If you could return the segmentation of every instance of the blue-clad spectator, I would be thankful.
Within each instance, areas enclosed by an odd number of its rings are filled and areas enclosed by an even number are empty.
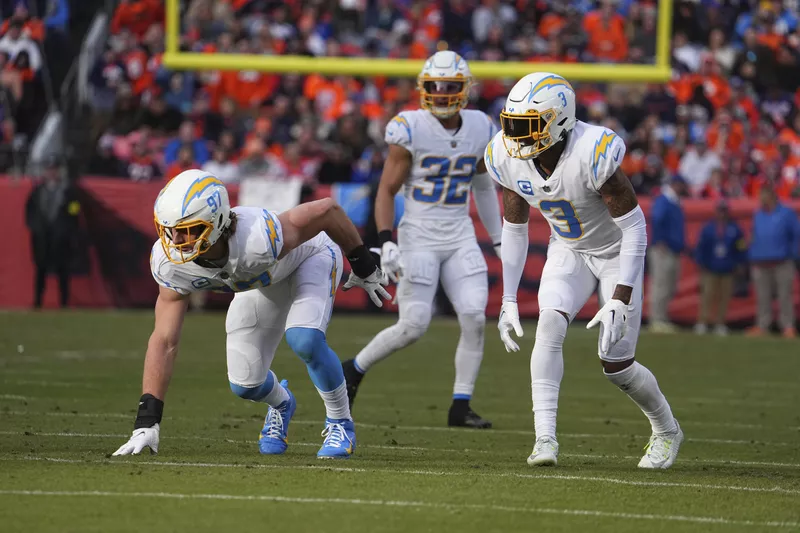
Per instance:
[[[70,15],[69,8],[69,4],[67,0],[50,0],[47,5],[47,14],[44,23],[48,30],[52,29],[64,32],[66,31]]]
[[[793,339],[796,335],[792,288],[795,275],[794,261],[800,254],[800,225],[796,213],[789,207],[780,204],[773,189],[766,186],[761,189],[760,197],[761,207],[754,213],[752,238],[749,253],[757,302],[757,324],[747,332],[752,336],[761,336],[768,332],[772,324],[772,300],[777,296],[779,304],[779,313],[778,322],[784,337]]]
[[[701,281],[701,302],[695,332],[699,334],[705,334],[712,307],[716,301],[715,334],[725,336],[728,332],[725,322],[728,305],[732,294],[734,273],[747,259],[747,247],[743,232],[740,226],[730,218],[728,206],[723,200],[717,206],[715,220],[710,221],[702,228],[695,252],[695,260],[702,270]]]
[[[671,333],[676,329],[668,320],[668,305],[674,294],[679,273],[680,253],[685,249],[685,237],[684,233],[685,217],[679,198],[686,195],[687,189],[686,181],[680,175],[672,178],[670,183],[663,185],[660,194],[654,199],[650,215],[650,227],[651,241],[648,247],[648,257],[650,308],[650,329],[655,333]]]
[[[181,147],[188,146],[192,148],[195,162],[201,166],[207,162],[210,158],[210,154],[205,142],[196,136],[194,123],[189,120],[185,120],[181,125],[178,133],[178,137],[172,140],[165,146],[164,153],[164,163],[167,167],[176,161]]]

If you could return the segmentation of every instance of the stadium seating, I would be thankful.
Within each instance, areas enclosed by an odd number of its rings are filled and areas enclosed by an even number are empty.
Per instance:
[[[414,80],[402,79],[278,75],[253,72],[171,72],[163,67],[163,2],[158,0],[123,0],[114,13],[108,49],[95,66],[91,82],[107,99],[97,105],[106,115],[91,172],[140,180],[164,179],[188,166],[225,167],[226,181],[237,182],[239,161],[262,158],[263,168],[274,177],[300,176],[306,182],[367,182],[377,179],[384,151],[383,126],[396,112],[418,106]],[[611,127],[623,135],[629,147],[624,167],[639,193],[649,194],[667,175],[681,173],[696,197],[753,196],[766,181],[774,181],[783,197],[800,194],[800,39],[796,0],[735,2],[675,0],[672,59],[674,77],[667,86],[576,83],[580,118]],[[181,48],[198,52],[425,58],[443,42],[469,59],[530,61],[532,71],[540,61],[653,63],[656,45],[657,7],[654,1],[446,0],[360,0],[336,3],[256,0],[193,0],[182,3]],[[472,97],[472,105],[497,116],[511,80],[482,80]]]

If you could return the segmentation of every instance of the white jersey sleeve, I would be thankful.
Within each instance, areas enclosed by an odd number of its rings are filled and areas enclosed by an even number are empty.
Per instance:
[[[400,146],[404,148],[413,154],[411,115],[405,112],[401,112],[389,121],[386,127],[384,140],[388,144],[392,144]]]
[[[509,189],[514,190],[513,184],[510,184],[509,177],[503,171],[504,164],[507,157],[507,153],[503,144],[502,136],[502,132],[496,131],[492,138],[487,145],[484,154],[484,161],[488,172],[492,178],[502,186]]]
[[[169,261],[164,251],[160,241],[156,241],[153,246],[151,251],[150,260],[151,273],[156,282],[162,287],[172,290],[182,295],[187,295],[200,289],[193,286],[190,277],[181,275],[177,268],[179,265],[174,264]]]
[[[621,137],[611,130],[606,128],[600,128],[595,136],[593,144],[586,153],[591,154],[590,166],[591,184],[595,190],[599,190],[616,171],[622,162],[626,152],[626,147],[624,142]]]

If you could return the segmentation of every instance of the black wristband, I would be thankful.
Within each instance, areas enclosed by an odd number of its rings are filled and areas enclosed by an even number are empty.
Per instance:
[[[366,278],[372,274],[377,269],[377,265],[373,256],[369,251],[366,246],[362,244],[351,251],[347,256],[349,262],[353,273],[360,278]]]
[[[392,232],[391,230],[383,230],[378,233],[378,239],[381,247],[387,242],[393,241],[393,237]]]
[[[143,394],[140,399],[138,411],[134,429],[153,427],[156,424],[161,422],[163,413],[164,402],[158,399],[154,396],[150,394]]]

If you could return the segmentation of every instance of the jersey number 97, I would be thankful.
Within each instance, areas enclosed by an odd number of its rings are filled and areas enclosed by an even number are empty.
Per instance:
[[[447,157],[427,156],[421,162],[421,169],[436,169],[436,173],[425,177],[426,182],[433,186],[418,186],[414,188],[412,196],[414,200],[425,203],[441,203],[445,205],[465,205],[468,197],[468,187],[476,170],[477,158],[473,156],[463,156],[458,158],[452,166],[453,173],[451,173],[451,159]]]

